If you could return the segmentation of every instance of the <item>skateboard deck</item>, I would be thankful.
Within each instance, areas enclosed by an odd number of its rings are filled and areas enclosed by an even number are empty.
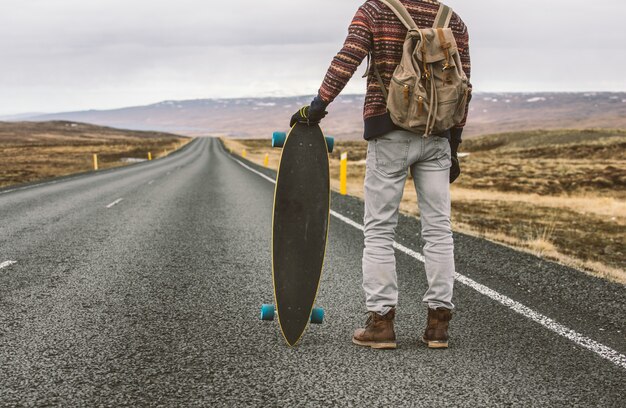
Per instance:
[[[314,307],[323,268],[329,224],[330,198],[329,163],[327,141],[318,125],[310,126],[303,124],[295,124],[284,141],[276,182],[272,228],[272,272],[276,310],[281,331],[287,343],[292,347],[300,340],[309,322],[322,323],[323,311]]]

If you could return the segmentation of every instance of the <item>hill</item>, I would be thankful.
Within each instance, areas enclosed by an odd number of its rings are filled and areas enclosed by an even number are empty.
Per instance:
[[[613,157],[617,158],[621,157],[620,147],[626,147],[626,129],[561,129],[548,131],[542,130],[486,135],[469,140],[463,144],[464,150],[470,152],[487,151],[499,149],[503,150],[526,149],[540,149],[552,147],[567,148],[563,156],[572,157],[577,154],[578,149],[594,146],[600,149],[608,148],[602,152],[601,158]]]
[[[190,140],[177,135],[159,132],[130,131],[81,123],[60,121],[50,122],[0,122],[0,188],[70,174],[93,170],[93,154],[98,154],[99,169],[121,166],[137,160],[146,160],[149,151],[154,158],[165,155]]]
[[[84,123],[60,121],[34,122],[23,121],[19,122],[0,122],[0,143],[39,144],[59,144],[73,142],[86,142],[91,143],[100,141],[105,142],[110,142],[118,140],[137,139],[144,139],[179,138],[181,136],[169,133],[150,131],[141,131],[120,129]]]
[[[468,140],[462,144],[462,151],[472,153],[466,161],[472,165],[465,170],[467,175],[462,182],[467,188],[508,191],[520,193],[550,195],[558,195],[567,194],[603,196],[626,200],[626,164],[624,153],[626,149],[626,130],[596,130],[568,130],[521,132],[485,136]]]
[[[128,129],[153,130],[189,135],[214,135],[241,138],[257,138],[268,137],[274,130],[287,128],[290,117],[298,108],[311,102],[312,96],[279,98],[213,99],[178,101],[166,101],[150,105],[107,110],[94,110],[31,116],[28,120],[70,120]],[[581,128],[626,128],[626,93],[476,93],[471,104],[470,120],[465,132],[466,137],[488,134],[543,129]],[[338,98],[329,108],[329,114],[323,123],[324,131],[341,140],[359,140],[362,136],[362,115],[363,95],[346,95]]]

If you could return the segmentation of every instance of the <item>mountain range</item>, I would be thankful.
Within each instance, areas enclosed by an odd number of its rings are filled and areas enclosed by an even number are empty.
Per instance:
[[[288,127],[290,116],[302,106],[311,102],[312,96],[282,97],[165,101],[148,105],[106,110],[92,110],[46,114],[22,115],[0,119],[38,121],[62,120],[82,122],[125,129],[162,131],[192,136],[208,135],[241,138],[268,138],[274,130],[284,130]],[[476,93],[473,98],[468,124],[463,137],[487,134],[540,129],[579,128],[626,128],[626,93],[591,92],[587,93]],[[340,139],[360,139],[363,131],[362,112],[364,95],[345,95],[338,98],[329,108],[329,114],[322,125],[326,133]]]

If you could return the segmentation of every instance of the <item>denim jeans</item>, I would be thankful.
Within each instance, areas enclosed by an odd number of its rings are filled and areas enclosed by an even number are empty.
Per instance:
[[[362,262],[363,272],[363,286],[366,296],[366,306],[368,311],[384,314],[397,305],[398,291],[395,255],[393,245],[398,218],[399,208],[409,169],[413,176],[421,217],[421,234],[425,244],[423,248],[428,289],[422,300],[431,308],[443,307],[453,309],[452,299],[455,267],[453,255],[454,251],[450,215],[451,210],[449,180],[449,172],[451,165],[451,153],[448,139],[438,136],[423,137],[407,131],[398,130],[369,141],[366,162],[366,170],[364,187],[365,197],[364,231],[365,243]]]

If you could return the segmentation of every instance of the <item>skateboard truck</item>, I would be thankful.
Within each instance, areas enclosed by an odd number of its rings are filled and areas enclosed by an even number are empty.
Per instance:
[[[273,321],[277,315],[276,307],[272,304],[262,304],[260,311],[260,319],[264,321]],[[324,317],[324,310],[321,308],[313,308],[311,313],[310,320],[311,324],[322,324]]]
[[[272,138],[272,148],[281,148],[283,147],[287,137],[287,132],[277,132],[279,131],[273,133]],[[325,138],[329,154],[332,153],[334,148],[334,138],[330,136],[326,136]]]

